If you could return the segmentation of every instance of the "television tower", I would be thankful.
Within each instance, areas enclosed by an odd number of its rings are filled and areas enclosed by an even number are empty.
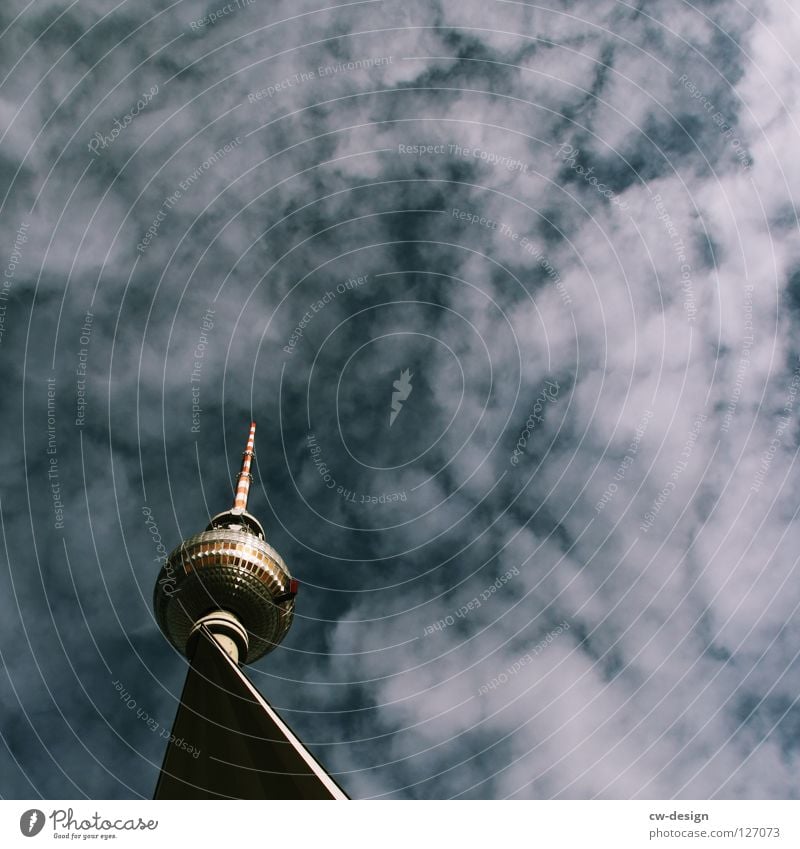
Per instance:
[[[256,427],[252,422],[232,508],[213,517],[204,531],[183,541],[165,560],[154,589],[154,609],[158,624],[169,641],[191,662],[154,798],[344,799],[348,798],[241,671],[239,664],[252,663],[276,647],[284,638],[292,622],[297,586],[281,556],[267,543],[261,523],[247,511]]]

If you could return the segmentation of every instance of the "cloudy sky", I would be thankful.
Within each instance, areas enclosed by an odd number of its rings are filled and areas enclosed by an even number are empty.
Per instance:
[[[259,422],[252,509],[302,585],[295,622],[283,645],[247,673],[354,798],[799,798],[800,790],[798,447],[800,294],[799,13],[789,2],[524,2],[520,0],[365,0],[322,6],[319,2],[98,0],[5,0],[0,11],[0,352],[4,437],[0,445],[2,797],[151,798],[187,666],[154,623],[151,601],[160,556],[228,505],[250,418]]]

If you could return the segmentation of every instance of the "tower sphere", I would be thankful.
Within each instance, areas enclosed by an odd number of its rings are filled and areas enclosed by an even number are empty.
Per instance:
[[[154,592],[154,609],[159,626],[169,641],[185,655],[191,653],[191,638],[201,620],[213,624],[213,628],[236,644],[236,654],[241,662],[251,663],[276,647],[285,636],[292,622],[297,586],[281,556],[266,542],[263,528],[258,520],[246,511],[256,423],[252,423],[232,509],[216,515],[203,532],[186,539],[170,553],[160,572]]]

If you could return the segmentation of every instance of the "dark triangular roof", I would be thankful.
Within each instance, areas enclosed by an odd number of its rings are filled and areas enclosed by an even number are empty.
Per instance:
[[[347,797],[220,646],[206,628],[202,627],[196,644],[154,797],[160,799],[234,798],[239,799],[343,799]]]

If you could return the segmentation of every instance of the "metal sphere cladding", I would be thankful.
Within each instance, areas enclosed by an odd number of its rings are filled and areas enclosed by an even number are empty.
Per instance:
[[[265,540],[264,531],[258,520],[246,512],[255,427],[253,422],[244,458],[233,509],[214,517],[204,532],[186,539],[170,553],[160,573],[154,592],[154,609],[159,626],[170,642],[183,653],[187,653],[187,644],[194,627],[204,616],[220,611],[232,613],[247,633],[246,653],[242,653],[241,661],[250,663],[264,655],[280,643],[288,631],[293,617],[297,585],[280,555]]]

